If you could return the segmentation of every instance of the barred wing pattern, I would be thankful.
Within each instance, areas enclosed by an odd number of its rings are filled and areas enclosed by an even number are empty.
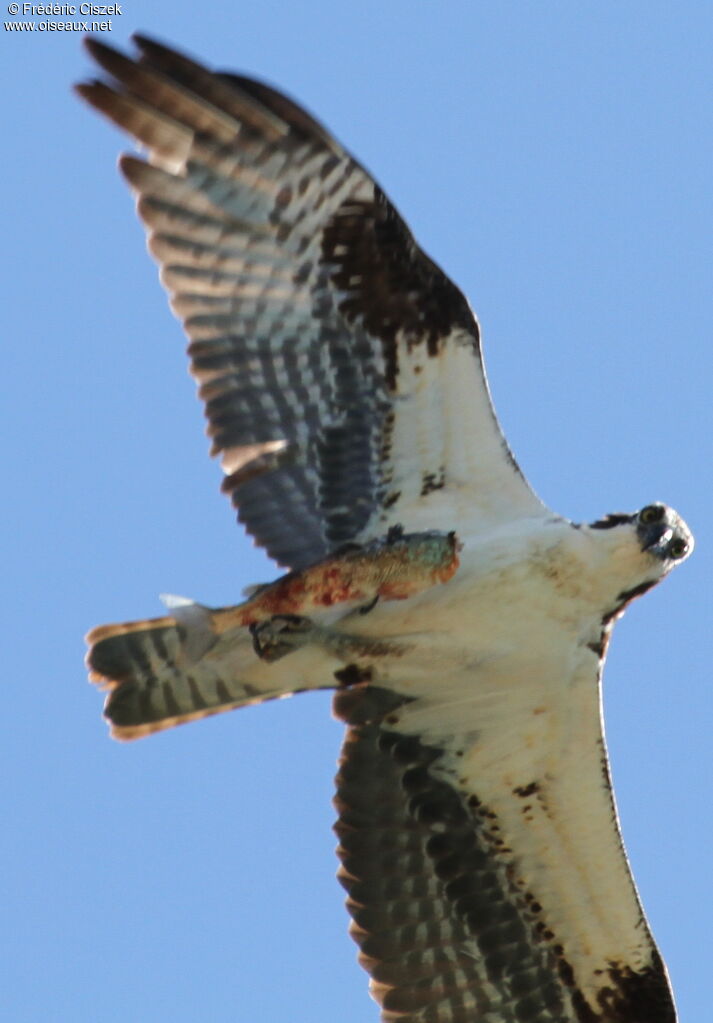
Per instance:
[[[276,91],[246,78],[211,73],[189,59],[145,38],[136,38],[142,57],[136,62],[89,39],[87,50],[116,83],[93,82],[77,87],[84,98],[149,150],[150,163],[124,156],[120,165],[133,191],[174,310],[189,333],[191,365],[207,415],[214,454],[221,455],[228,490],[246,527],[279,563],[302,568],[346,541],[376,537],[397,521],[407,529],[453,528],[457,516],[490,521],[543,510],[515,465],[492,412],[481,363],[477,322],[460,290],[419,250],[400,216],[368,174],[309,115]]]
[[[407,699],[378,687],[361,687],[335,695],[335,715],[349,725],[337,780],[337,795],[340,878],[347,891],[353,936],[361,949],[360,961],[372,976],[372,994],[382,1006],[382,1023],[677,1023],[666,971],[646,925],[619,841],[605,753],[599,750],[605,785],[603,800],[609,804],[610,830],[601,829],[600,795],[585,791],[571,803],[539,865],[528,864],[528,826],[517,825],[518,815],[538,801],[538,782],[499,795],[492,805],[469,786],[457,785],[458,757],[465,748],[445,747],[393,728]],[[564,829],[591,832],[590,812],[596,820],[601,864],[593,850],[589,857],[600,876],[600,891],[571,888],[572,865],[583,867]],[[616,933],[616,918],[632,923],[633,945],[626,959],[608,962],[601,958],[602,923]],[[547,898],[537,895],[543,865],[558,888],[570,889],[571,905],[550,891]],[[614,861],[604,853],[611,839]],[[549,783],[557,789],[562,779],[554,776]],[[507,846],[508,831],[514,848]]]

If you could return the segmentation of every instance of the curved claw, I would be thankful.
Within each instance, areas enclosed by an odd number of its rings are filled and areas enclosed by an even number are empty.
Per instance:
[[[270,663],[274,662],[309,642],[315,627],[308,617],[290,614],[279,614],[263,621],[252,623],[249,627],[255,652],[260,659]]]

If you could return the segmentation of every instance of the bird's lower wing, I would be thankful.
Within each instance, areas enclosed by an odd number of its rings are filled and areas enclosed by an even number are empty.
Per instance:
[[[418,706],[386,690],[366,686],[336,695],[334,712],[349,725],[337,781],[341,872],[362,964],[372,974],[372,990],[388,1023],[664,1023],[675,1023],[675,1011],[665,970],[646,925],[620,841],[596,706],[584,708],[583,722],[571,721],[570,752],[536,757],[517,747],[517,734],[491,746],[497,730],[483,729],[473,748],[473,738],[441,742],[410,731],[409,712]],[[582,724],[594,714],[594,735],[588,735],[588,748],[581,749]],[[479,777],[477,765],[488,760],[487,770]],[[437,707],[425,716],[438,719]]]

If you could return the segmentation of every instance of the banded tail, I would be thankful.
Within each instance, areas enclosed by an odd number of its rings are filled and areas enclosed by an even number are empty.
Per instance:
[[[108,690],[104,713],[111,725],[112,735],[119,740],[132,740],[178,725],[242,706],[288,695],[292,689],[279,684],[279,676],[256,658],[249,628],[238,626],[218,636],[210,626],[211,612],[195,604],[177,610],[176,615],[141,621],[96,627],[87,635],[89,650],[86,659],[91,681]]]

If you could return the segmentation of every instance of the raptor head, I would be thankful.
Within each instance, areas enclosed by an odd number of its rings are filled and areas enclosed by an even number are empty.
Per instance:
[[[688,557],[694,546],[694,538],[686,523],[675,510],[661,503],[653,503],[642,508],[634,517],[636,533],[642,551],[657,559],[667,570]]]
[[[662,503],[657,502],[645,506],[636,513],[613,513],[590,524],[589,528],[598,539],[598,545],[608,562],[611,574],[610,581],[619,589],[615,604],[617,610],[622,609],[633,598],[645,592],[661,580],[673,567],[686,559],[694,547],[693,535],[685,522],[676,511]]]
[[[675,510],[660,502],[656,502],[645,506],[639,511],[632,514],[626,513],[612,513],[590,524],[589,528],[597,530],[617,530],[621,527],[627,527],[626,532],[631,534],[632,529],[640,551],[656,559],[666,571],[687,558],[694,548],[694,538],[687,524]]]

